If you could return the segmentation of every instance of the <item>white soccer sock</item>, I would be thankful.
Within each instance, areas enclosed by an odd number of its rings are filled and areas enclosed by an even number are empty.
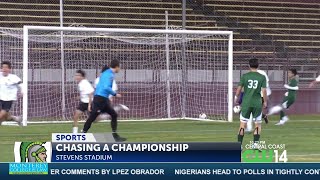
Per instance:
[[[289,120],[288,116],[285,116],[280,120],[284,121],[288,121]]]
[[[282,106],[278,105],[273,107],[269,110],[268,115],[270,115],[275,114],[280,112],[283,108]]]
[[[73,133],[78,133],[78,127],[73,127]]]

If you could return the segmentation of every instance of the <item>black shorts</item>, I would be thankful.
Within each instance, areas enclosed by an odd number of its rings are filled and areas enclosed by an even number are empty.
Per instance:
[[[88,107],[89,103],[84,103],[80,101],[79,106],[78,104],[77,110],[78,110],[82,112],[88,111]]]
[[[9,112],[12,106],[13,102],[14,101],[6,101],[0,100],[0,110],[6,110],[4,111]]]
[[[92,105],[92,112],[102,113],[106,113],[113,112],[114,110],[109,99],[109,98],[104,97],[100,96],[94,96],[93,102]]]

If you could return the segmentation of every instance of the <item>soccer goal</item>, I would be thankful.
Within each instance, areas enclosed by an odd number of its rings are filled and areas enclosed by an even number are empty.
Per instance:
[[[21,105],[24,123],[49,122],[71,121],[75,109],[79,101],[78,97],[77,86],[74,80],[74,74],[77,69],[85,70],[88,80],[92,82],[99,74],[102,67],[113,59],[120,59],[122,71],[115,76],[122,98],[116,99],[114,103],[126,104],[131,110],[119,114],[121,120],[169,120],[182,119],[199,120],[199,114],[204,113],[208,117],[204,120],[232,121],[233,61],[233,35],[231,31],[166,30],[150,29],[121,29],[69,27],[24,26],[23,30],[7,31],[7,36],[11,36],[10,42],[0,42],[13,52],[19,51],[20,55],[10,54],[15,61],[20,62],[19,66],[26,91]]]

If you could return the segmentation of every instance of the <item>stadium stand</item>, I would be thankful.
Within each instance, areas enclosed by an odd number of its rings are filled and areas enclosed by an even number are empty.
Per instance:
[[[300,73],[301,81],[308,81],[316,76],[319,71],[318,59],[319,61],[320,35],[319,25],[320,15],[319,10],[320,4],[313,1],[304,0],[298,1],[284,1],[286,0],[274,1],[264,0],[260,1],[252,0],[243,0],[239,1],[233,0],[196,0],[192,1],[197,4],[199,9],[209,18],[215,19],[218,26],[223,25],[236,32],[240,33],[242,37],[252,38],[251,46],[253,51],[263,55],[267,62],[271,63],[278,62],[273,68],[269,66],[268,69],[278,69],[278,66],[296,67]],[[235,48],[236,52],[243,48],[250,49],[243,45]],[[269,52],[274,57],[265,55]],[[307,66],[305,62],[308,62]]]
[[[165,20],[164,15],[165,11],[168,11],[170,15],[170,25],[181,25],[181,3],[178,1],[153,1],[143,0],[131,1],[127,0],[123,1],[115,0],[110,1],[92,0],[65,0],[64,9],[64,25],[67,26],[77,23],[87,27],[102,27],[133,28],[165,28]],[[33,0],[29,1],[19,0],[13,2],[8,0],[0,2],[0,7],[2,19],[0,26],[5,27],[21,27],[26,24],[33,25],[59,25],[59,1],[53,0]],[[189,8],[187,15],[187,28],[194,29],[219,29],[215,25],[215,21],[203,20],[203,15],[197,15],[192,13],[192,9]]]
[[[301,75],[301,79],[308,80],[320,72],[319,64],[314,60],[319,60],[320,56],[318,50],[320,47],[320,10],[319,12],[320,4],[313,0],[281,0],[277,1],[263,0],[187,0],[186,19],[186,29],[213,30],[230,30],[234,31],[234,41],[235,69],[243,69],[242,60],[249,57],[259,57],[263,59],[270,70],[278,69],[284,66],[297,66],[298,70],[305,72]],[[165,10],[169,12],[169,23],[172,28],[180,28],[182,23],[181,12],[181,0],[107,0],[64,0],[64,26],[74,26],[120,28],[158,28],[163,29],[165,26]],[[59,1],[53,0],[4,0],[0,2],[0,27],[21,28],[24,24],[33,25],[59,26]],[[307,65],[302,62],[311,62]]]

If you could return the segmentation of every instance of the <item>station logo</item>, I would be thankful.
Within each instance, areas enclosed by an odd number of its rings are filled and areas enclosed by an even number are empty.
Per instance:
[[[48,174],[48,162],[51,162],[51,142],[43,142],[37,141],[35,142],[15,142],[14,150],[15,162],[17,163],[10,163],[9,166],[9,174]]]
[[[256,142],[250,141],[250,143],[245,145],[243,150],[242,153],[242,162],[251,162],[255,163],[260,162],[264,163],[267,162],[287,162],[288,160],[287,155],[287,151],[285,148],[285,144],[268,144],[264,141],[260,141]]]
[[[51,162],[51,142],[42,142],[38,141],[40,142],[16,142],[14,148],[15,162],[40,162]]]

